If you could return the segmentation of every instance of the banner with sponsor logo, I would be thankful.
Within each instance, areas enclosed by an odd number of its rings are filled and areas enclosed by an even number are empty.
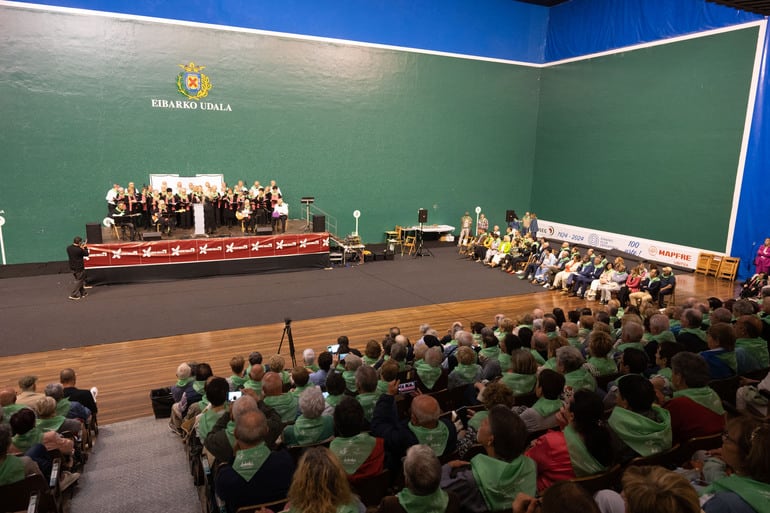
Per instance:
[[[89,245],[89,255],[85,260],[85,266],[90,269],[129,266],[155,265],[226,260],[256,259],[270,257],[329,253],[329,238],[327,233],[311,233],[309,234],[285,234],[281,235],[184,240],[171,240]]]
[[[551,222],[546,220],[538,219],[538,234],[542,237],[564,241],[574,244],[592,247],[605,250],[615,250],[627,253],[640,259],[653,261],[694,270],[697,264],[698,254],[706,250],[646,239]],[[707,252],[714,254],[720,253],[709,250]]]

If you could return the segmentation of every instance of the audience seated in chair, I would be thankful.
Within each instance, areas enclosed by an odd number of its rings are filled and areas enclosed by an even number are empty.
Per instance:
[[[205,385],[205,394],[208,400],[208,404],[196,418],[195,423],[195,428],[197,436],[201,441],[205,440],[208,435],[219,420],[226,412],[227,399],[230,385],[225,378],[217,377],[211,377]]]
[[[239,414],[236,420],[233,434],[235,439],[234,451],[235,455],[216,469],[215,488],[217,496],[224,501],[228,512],[233,513],[240,507],[279,500],[287,496],[294,471],[294,461],[286,450],[271,451],[265,442],[268,431],[268,424],[264,414],[255,407]],[[254,400],[243,395],[238,401],[245,399]]]
[[[610,444],[611,436],[609,431],[602,421],[604,411],[599,397],[587,390],[579,390],[574,395],[568,406],[564,406],[561,415],[561,422],[566,424],[562,431],[550,431],[534,441],[531,448],[525,454],[535,462],[537,470],[537,489],[541,492],[556,482],[595,474],[604,471],[612,464],[613,456]]]
[[[298,401],[296,396],[290,393],[283,393],[283,384],[280,375],[271,371],[266,373],[262,381],[262,385],[263,399],[266,404],[276,410],[285,424],[294,422],[298,415]]]
[[[333,370],[328,373],[325,384],[326,391],[328,394],[325,399],[326,407],[323,415],[332,416],[335,408],[346,394],[346,383],[342,376],[342,373]]]
[[[565,379],[563,375],[549,369],[543,369],[538,375],[538,379],[535,390],[538,400],[530,407],[516,407],[529,432],[532,433],[557,427],[558,423],[556,416],[563,404],[561,397],[564,389]]]
[[[490,411],[488,417],[482,422],[478,435],[478,439],[488,453],[475,455],[470,462],[458,460],[452,461],[442,467],[441,487],[445,490],[454,493],[461,499],[461,511],[467,513],[479,513],[510,508],[514,498],[521,492],[531,495],[535,495],[536,485],[536,467],[535,462],[523,454],[526,444],[526,428],[519,416],[503,405],[496,405]]]
[[[46,395],[43,394],[36,391],[37,376],[24,376],[18,380],[20,392],[17,397],[15,402],[17,404],[26,406],[35,410],[38,400]]]
[[[736,339],[735,346],[738,374],[743,374],[753,371],[770,367],[770,361],[767,341],[761,338],[762,330],[762,321],[754,315],[741,315],[735,322],[735,331]]]
[[[80,389],[76,387],[76,372],[71,368],[66,368],[60,371],[60,381],[63,387],[63,396],[71,401],[76,401],[89,410],[92,415],[98,414],[98,409],[96,401],[96,395],[97,391],[96,387],[92,387],[90,390]]]
[[[377,513],[417,513],[429,511],[435,513],[460,513],[460,498],[452,492],[446,492],[440,488],[442,470],[440,462],[431,449],[424,445],[419,444],[409,448],[404,463],[404,475],[405,487],[395,495],[383,498]]]
[[[81,422],[75,419],[68,419],[63,415],[58,414],[54,398],[50,397],[44,397],[39,400],[37,405],[38,417],[36,426],[43,431],[54,431],[63,434],[70,433],[77,437],[81,436],[82,425]]]
[[[345,472],[339,460],[327,447],[314,447],[305,451],[300,459],[292,480],[288,495],[288,513],[314,513],[318,512],[355,513],[364,513],[366,508],[352,491]]]
[[[721,432],[725,425],[725,412],[719,397],[708,385],[710,380],[708,366],[704,359],[699,355],[684,351],[675,355],[671,360],[672,372],[673,398],[663,406],[671,413],[671,421],[673,436],[673,443],[680,443],[692,438],[710,435]]]
[[[311,387],[302,392],[299,396],[299,407],[301,414],[292,425],[287,426],[283,431],[283,443],[288,446],[314,444],[326,440],[334,435],[334,423],[331,417],[322,415],[326,406],[322,391],[317,387]]]
[[[657,466],[633,466],[626,469],[622,479],[623,496],[612,490],[602,490],[596,494],[595,499],[603,513],[702,513],[697,493],[689,481],[682,475]]]
[[[654,404],[655,394],[653,386],[648,379],[640,375],[634,374],[627,374],[618,380],[618,389],[617,404],[609,418],[608,423],[616,436],[613,440],[614,444],[614,451],[619,461],[624,463],[639,456],[646,457],[666,451],[672,447],[672,433],[670,413],[666,410]]]
[[[389,460],[389,467],[393,467],[404,455],[408,447],[421,443],[429,445],[439,457],[453,452],[456,446],[456,429],[450,421],[444,418],[440,418],[441,410],[436,399],[428,395],[418,395],[412,400],[411,407],[410,420],[399,420],[394,398],[397,393],[398,381],[394,381],[389,384],[388,393],[380,397],[376,405],[371,424],[371,431],[372,435],[383,438]]]
[[[575,390],[585,389],[595,393],[596,389],[596,381],[589,371],[582,367],[585,362],[581,353],[577,348],[570,346],[562,347],[557,350],[557,371],[563,374],[565,378],[565,388],[569,387],[570,389]]]
[[[478,397],[485,409],[466,410],[468,418],[465,422],[466,426],[464,430],[458,433],[458,438],[457,453],[460,458],[464,458],[467,452],[473,445],[478,443],[477,434],[482,422],[488,415],[490,409],[497,404],[501,404],[510,409],[514,406],[514,394],[508,387],[499,381],[494,381],[485,386],[479,382],[477,386],[480,390]]]
[[[708,330],[707,339],[707,345],[708,349],[700,352],[700,356],[704,358],[709,367],[709,375],[712,380],[716,380],[728,378],[736,375],[738,368],[735,349],[736,340],[735,331],[731,324],[719,322],[711,325]]]
[[[359,402],[354,398],[345,395],[334,410],[334,427],[337,435],[330,445],[331,451],[337,455],[348,477],[348,480],[352,483],[378,475],[384,468],[385,449],[383,439],[374,437],[367,433],[362,431],[365,423],[364,411]]]

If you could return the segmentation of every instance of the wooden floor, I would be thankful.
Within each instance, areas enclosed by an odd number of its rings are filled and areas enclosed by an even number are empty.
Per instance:
[[[0,387],[17,387],[17,379],[30,373],[39,377],[38,388],[42,390],[45,384],[58,381],[58,372],[65,367],[73,367],[78,375],[78,386],[82,388],[98,387],[99,423],[106,424],[151,415],[150,389],[171,385],[175,380],[175,368],[183,361],[209,362],[217,375],[230,376],[228,361],[232,356],[258,350],[266,357],[276,353],[283,333],[284,323],[91,346],[79,348],[0,358]],[[440,304],[423,307],[386,310],[362,314],[339,316],[291,323],[298,361],[304,348],[313,347],[317,353],[336,341],[338,335],[347,334],[353,346],[362,348],[371,337],[380,341],[391,326],[399,326],[404,334],[415,340],[419,337],[419,325],[426,322],[443,334],[457,319],[467,325],[473,319],[489,324],[498,312],[514,318],[538,307],[549,311],[556,307],[566,310],[581,306],[597,307],[598,303],[570,298],[556,292],[544,291],[532,294]],[[726,298],[734,297],[735,285],[727,281],[690,274],[677,275],[677,296],[679,304],[690,295],[701,300],[711,296]],[[281,352],[289,364],[287,340]]]

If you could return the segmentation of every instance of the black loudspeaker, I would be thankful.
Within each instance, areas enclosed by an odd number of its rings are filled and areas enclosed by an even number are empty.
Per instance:
[[[312,215],[312,231],[318,233],[326,231],[326,215]]]
[[[428,213],[427,209],[419,209],[418,212],[418,222],[421,223],[427,223],[428,221]]]
[[[88,243],[95,244],[103,244],[102,232],[101,228],[102,228],[101,224],[97,223],[86,223],[86,239]]]
[[[506,212],[506,216],[505,220],[507,224],[508,223],[515,221],[513,220],[517,218],[515,211],[516,210],[507,210]]]
[[[268,225],[264,225],[266,226],[257,226],[255,231],[256,235],[263,235],[261,236],[273,234],[272,233],[272,227]]]
[[[148,231],[143,233],[142,238],[143,241],[156,241],[161,240],[161,233],[159,232],[152,232]]]

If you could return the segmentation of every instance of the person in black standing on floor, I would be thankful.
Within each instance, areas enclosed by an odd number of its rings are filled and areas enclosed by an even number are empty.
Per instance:
[[[86,288],[92,288],[85,283],[86,277],[84,262],[84,257],[88,255],[88,249],[86,243],[79,236],[74,238],[73,244],[67,247],[67,252],[69,260],[69,266],[73,273],[76,283],[69,297],[70,300],[79,300],[87,295]]]

